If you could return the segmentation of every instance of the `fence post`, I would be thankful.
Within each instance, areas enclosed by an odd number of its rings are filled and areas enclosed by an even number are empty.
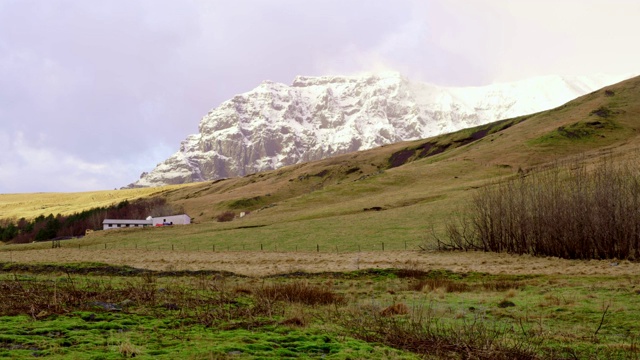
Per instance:
[[[263,245],[261,242],[260,246],[260,250],[263,251]]]
[[[172,252],[174,249],[174,244],[172,244],[171,246]]]
[[[215,244],[213,244],[212,247],[213,252],[215,252]]]
[[[107,249],[107,245],[105,242],[104,247],[106,249]]]
[[[384,251],[384,242],[382,242],[382,251]]]
[[[317,244],[317,252],[319,252],[319,244]]]

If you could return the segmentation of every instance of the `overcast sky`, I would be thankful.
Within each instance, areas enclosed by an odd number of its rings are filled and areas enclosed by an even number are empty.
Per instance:
[[[452,0],[448,1],[416,0],[245,0],[0,0],[0,193],[102,190],[118,188],[136,180],[142,171],[149,171],[179,148],[180,140],[195,132],[202,116],[235,94],[249,91],[265,79],[290,84],[296,75],[354,74],[367,71],[397,70],[409,78],[441,85],[471,86],[551,74],[573,75],[637,73],[640,66],[640,51],[637,38],[640,33],[640,0]]]

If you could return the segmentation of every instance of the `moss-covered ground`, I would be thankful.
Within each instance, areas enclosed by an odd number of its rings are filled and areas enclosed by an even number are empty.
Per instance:
[[[0,273],[0,358],[104,359],[139,358],[231,359],[238,358],[325,358],[329,359],[464,358],[493,359],[524,358],[539,359],[564,358],[625,359],[638,357],[637,337],[640,332],[640,276],[491,275],[482,273],[456,273],[448,271],[424,271],[414,268],[365,270],[353,272],[312,274],[294,273],[262,278],[253,278],[220,273],[171,273],[137,272],[127,268],[74,264],[49,268],[11,266]]]

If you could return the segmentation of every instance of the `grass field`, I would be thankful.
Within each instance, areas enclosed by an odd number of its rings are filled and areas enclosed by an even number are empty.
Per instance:
[[[0,219],[18,219],[23,217],[27,219],[31,219],[41,215],[58,214],[67,215],[98,207],[106,207],[117,204],[126,200],[133,200],[138,198],[155,196],[172,189],[176,188],[176,186],[169,186],[160,188],[144,188],[104,191],[99,191],[76,193],[45,193],[31,194],[27,193],[9,194],[0,194]]]
[[[4,263],[0,275],[3,300],[0,305],[0,356],[16,358],[31,357],[91,359],[149,358],[220,359],[251,358],[407,359],[421,358],[528,359],[562,358],[619,359],[637,358],[638,315],[640,311],[640,278],[636,275],[617,276],[543,275],[494,275],[476,272],[422,271],[415,264],[398,269],[381,269],[313,274],[297,273],[259,279],[214,272],[142,272],[132,268],[108,266],[95,263],[50,267]]]
[[[214,270],[227,271],[242,275],[256,277],[301,271],[312,273],[328,271],[352,271],[372,268],[376,269],[414,267],[424,271],[443,269],[458,272],[480,272],[492,274],[589,275],[627,276],[640,273],[640,264],[628,261],[596,260],[585,261],[477,252],[429,252],[393,250],[381,250],[356,252],[314,251],[233,251],[205,249],[198,251],[185,251],[177,246],[165,250],[147,249],[143,247],[114,247],[106,249],[100,246],[92,248],[63,248],[5,252],[0,252],[0,261],[8,263],[77,263],[90,259],[97,262],[129,266],[160,271],[181,271]]]

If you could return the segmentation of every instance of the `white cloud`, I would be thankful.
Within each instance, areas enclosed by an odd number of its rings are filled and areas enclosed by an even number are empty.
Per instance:
[[[75,155],[29,143],[21,132],[10,135],[4,132],[0,132],[0,142],[3,155],[0,159],[0,193],[29,192],[56,192],[87,191],[101,189],[117,188],[134,180],[136,166],[140,165],[135,156],[129,161],[124,162],[117,159],[107,159],[101,162],[88,162]],[[150,161],[149,156],[143,154],[142,158]]]

